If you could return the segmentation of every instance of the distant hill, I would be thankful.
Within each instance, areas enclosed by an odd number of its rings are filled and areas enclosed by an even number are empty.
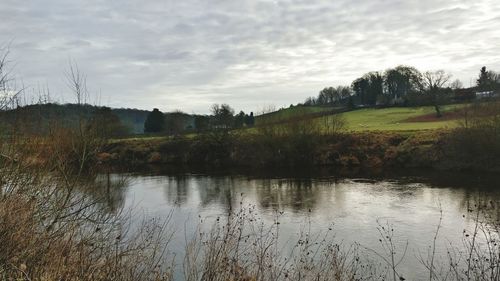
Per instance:
[[[113,113],[115,113],[120,119],[123,124],[130,129],[130,133],[135,134],[142,134],[144,131],[144,123],[150,111],[136,109],[124,108],[120,108],[118,109],[112,109]]]
[[[86,118],[90,118],[96,110],[103,107],[84,104],[86,105],[46,103],[48,104],[36,104],[21,107],[11,110],[0,112],[0,122],[5,126],[16,124],[23,124],[24,128],[31,131],[41,133],[47,130],[51,122],[55,122],[67,126],[72,126],[77,124],[80,117]],[[130,134],[143,134],[144,122],[150,111],[144,110],[125,108],[112,109],[112,112],[117,115],[122,123],[127,129]]]
[[[64,104],[48,103],[46,104],[37,104],[20,107],[14,110],[0,111],[0,130],[4,127],[11,125],[18,126],[17,124],[22,124],[23,128],[29,132],[42,133],[47,131],[51,122],[56,122],[61,125],[68,126],[76,126],[81,117],[87,119],[91,118],[98,109],[103,108],[99,106],[90,105]],[[118,117],[127,130],[128,134],[144,134],[144,122],[151,111],[127,108],[111,108],[112,112]],[[189,114],[178,111],[164,113],[166,126],[165,133],[172,134],[187,131],[195,130],[195,119],[196,115]]]

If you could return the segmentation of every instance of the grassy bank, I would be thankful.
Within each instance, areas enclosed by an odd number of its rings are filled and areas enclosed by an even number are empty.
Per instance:
[[[464,170],[499,170],[500,163],[495,158],[496,152],[489,154],[482,152],[472,153],[465,157],[451,130],[437,131],[430,130],[415,132],[355,132],[336,135],[323,135],[311,134],[287,135],[251,134],[238,135],[225,133],[200,135],[190,138],[127,140],[116,141],[108,145],[99,156],[102,162],[118,165],[125,163],[129,165],[142,166],[150,164],[162,165],[166,164],[194,166],[223,166],[259,168],[266,167],[290,167],[327,166],[343,168],[392,169],[399,168],[422,168]]]
[[[225,131],[214,131],[203,134],[166,138],[117,140],[109,144],[99,156],[102,162],[107,162],[118,165],[124,163],[142,166],[149,164],[168,164],[194,166],[280,167],[329,166],[343,168],[361,167],[370,169],[423,168],[460,170],[493,171],[500,170],[500,103],[485,103],[468,106],[456,105],[443,107],[444,116],[436,119],[432,107],[408,108],[364,109],[338,114],[254,127],[249,130]],[[365,130],[353,129],[354,124],[363,124]]]

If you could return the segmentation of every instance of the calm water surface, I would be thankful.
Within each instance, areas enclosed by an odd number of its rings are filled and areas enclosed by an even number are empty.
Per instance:
[[[230,209],[239,209],[241,201],[246,206],[253,205],[265,222],[271,225],[276,218],[276,211],[282,212],[279,218],[283,242],[296,239],[305,225],[310,225],[313,232],[325,231],[333,224],[337,240],[347,246],[355,242],[378,251],[380,251],[378,222],[394,224],[396,243],[402,251],[405,244],[409,243],[408,251],[399,269],[408,280],[424,279],[428,274],[418,260],[419,255],[425,256],[433,239],[442,209],[443,219],[437,246],[438,261],[446,263],[447,247],[461,245],[463,230],[472,227],[473,221],[467,210],[477,199],[500,201],[500,177],[457,174],[436,174],[429,176],[362,178],[340,178],[328,176],[290,176],[277,178],[234,175],[204,175],[188,174],[172,176],[166,175],[111,175],[111,180],[126,179],[110,196],[110,203],[113,208],[124,208],[138,214],[150,217],[164,217],[173,211],[172,224],[176,231],[172,248],[181,257],[186,236],[192,235],[201,218],[208,220],[226,216]],[[182,276],[177,272],[177,280]]]

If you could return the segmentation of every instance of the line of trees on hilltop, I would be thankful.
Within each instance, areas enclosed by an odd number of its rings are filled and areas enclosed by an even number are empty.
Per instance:
[[[48,102],[27,105],[4,111],[0,111],[0,127],[6,131],[15,129],[29,135],[47,135],[56,124],[59,127],[70,129],[79,127],[83,123],[85,128],[93,131],[102,137],[115,137],[127,135],[134,132],[133,127],[136,120],[140,121],[145,111],[130,109],[113,109],[103,106],[97,106],[86,104],[60,104]]]
[[[369,72],[358,78],[353,81],[350,86],[328,87],[322,89],[316,97],[310,97],[305,100],[304,105],[342,105],[351,107],[360,106],[388,106],[392,105],[407,106],[434,105],[439,116],[440,114],[439,105],[445,103],[457,98],[458,94],[463,87],[459,79],[451,81],[452,75],[442,70],[421,72],[414,67],[401,65],[383,72],[377,71]],[[486,92],[490,91],[497,92],[500,90],[500,74],[496,72],[487,70],[486,67],[482,67],[475,87],[468,89],[471,91]],[[475,95],[468,95],[467,98],[474,98]]]
[[[168,113],[164,113],[156,108],[149,114],[144,123],[144,133],[165,133],[175,135],[190,131],[197,132],[203,132],[213,130],[218,130],[235,129],[254,126],[255,122],[253,112],[246,114],[243,110],[236,114],[233,108],[227,104],[215,104],[210,107],[211,115],[191,115],[178,111]]]

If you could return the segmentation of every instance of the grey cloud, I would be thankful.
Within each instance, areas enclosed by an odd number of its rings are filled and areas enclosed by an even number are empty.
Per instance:
[[[239,109],[250,111],[271,103],[281,106],[300,101],[327,85],[346,84],[369,70],[383,70],[396,64],[412,64],[421,69],[445,68],[465,82],[477,75],[478,65],[485,64],[500,71],[500,56],[496,49],[500,42],[500,2],[493,0],[422,0],[418,1],[396,0],[244,0],[238,1],[216,0],[161,0],[151,1],[127,0],[120,1],[94,0],[78,2],[62,0],[28,1],[3,0],[0,5],[3,23],[0,27],[0,42],[12,41],[12,59],[16,61],[16,70],[28,84],[35,85],[41,80],[48,83],[54,92],[69,98],[62,80],[62,74],[70,59],[77,61],[87,74],[91,89],[102,92],[103,100],[114,106],[161,107],[164,111],[177,108],[189,111],[206,112],[210,103],[227,102]]]

